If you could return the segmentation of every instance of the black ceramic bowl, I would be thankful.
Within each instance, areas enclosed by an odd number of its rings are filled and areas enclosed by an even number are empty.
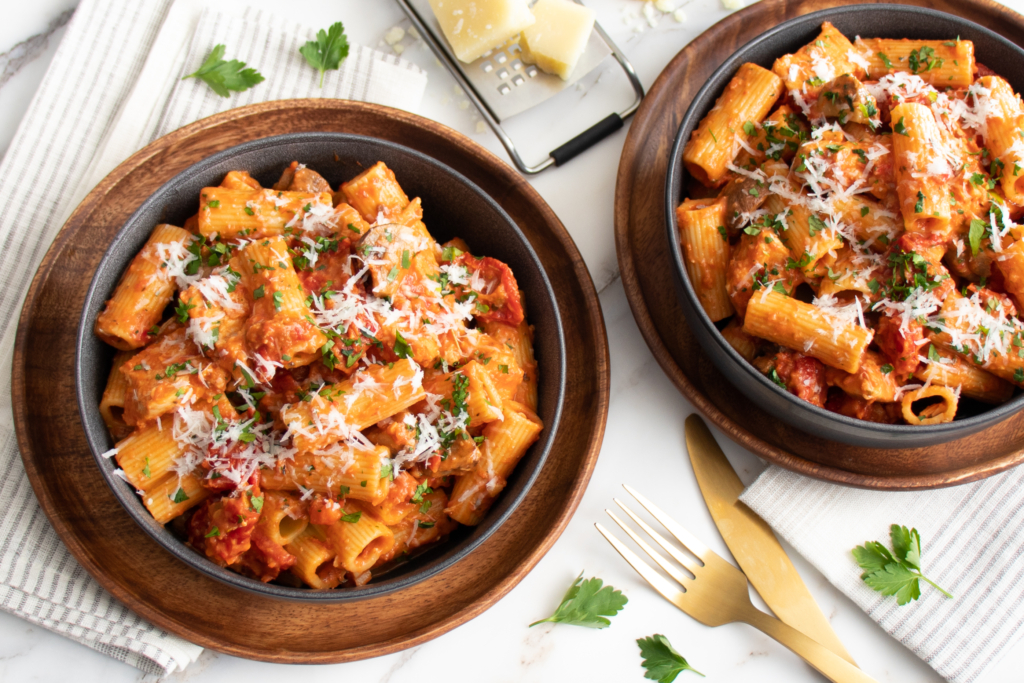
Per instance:
[[[558,426],[563,400],[565,372],[565,351],[561,321],[554,293],[539,259],[520,230],[500,206],[460,173],[418,152],[396,144],[360,136],[331,133],[298,133],[256,140],[218,153],[178,174],[146,200],[119,231],[97,269],[88,292],[79,325],[76,358],[76,376],[79,410],[90,447],[107,483],[132,518],[164,548],[195,569],[234,587],[277,598],[330,603],[351,601],[389,594],[437,574],[466,556],[507,520],[526,494],[545,463]],[[459,527],[446,542],[433,547],[364,586],[320,591],[263,583],[219,567],[187,546],[152,518],[131,486],[114,475],[116,463],[100,455],[114,446],[97,409],[115,352],[92,333],[94,322],[132,258],[140,250],[155,225],[164,222],[180,225],[195,212],[201,188],[217,185],[228,171],[247,170],[266,187],[274,183],[288,164],[296,159],[322,174],[334,188],[380,160],[386,163],[410,197],[422,197],[426,226],[440,242],[459,236],[465,239],[476,254],[495,257],[510,265],[529,305],[529,320],[535,327],[535,350],[540,370],[538,413],[546,426],[539,439],[518,464],[501,495],[478,527]]]
[[[812,13],[784,22],[743,46],[721,65],[698,93],[682,120],[670,158],[665,194],[668,238],[672,248],[676,289],[691,329],[718,369],[744,394],[759,406],[787,424],[820,437],[870,448],[898,448],[919,447],[955,440],[977,432],[1011,416],[1024,405],[1024,394],[1002,405],[991,407],[961,398],[957,420],[943,424],[919,426],[878,424],[846,417],[812,405],[780,388],[743,359],[726,341],[703,310],[686,273],[675,214],[688,180],[682,157],[686,142],[742,64],[750,61],[770,70],[774,60],[811,42],[820,33],[821,23],[828,21],[851,40],[857,35],[864,37],[928,39],[949,39],[957,37],[974,42],[976,60],[996,70],[1019,92],[1024,91],[1024,51],[992,31],[960,17],[928,9],[899,5],[876,4],[843,6]]]

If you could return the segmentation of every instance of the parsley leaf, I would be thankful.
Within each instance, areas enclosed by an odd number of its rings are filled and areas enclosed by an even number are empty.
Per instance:
[[[610,586],[603,586],[603,581],[597,578],[583,579],[582,571],[565,594],[560,605],[552,616],[530,624],[530,627],[547,622],[568,624],[600,629],[610,626],[610,622],[606,617],[614,616],[629,602],[621,592]]]
[[[433,489],[424,482],[418,485],[414,493],[410,499],[414,502],[422,502],[422,496],[433,492]]]
[[[882,569],[867,576],[864,580],[872,589],[886,596],[896,596],[898,605],[902,606],[920,597],[920,585],[916,575],[904,565],[894,563],[887,565]]]
[[[217,44],[198,70],[182,78],[182,80],[195,77],[207,83],[219,96],[230,97],[229,91],[242,92],[264,81],[264,77],[253,68],[246,68],[246,63],[236,60],[227,61],[223,59],[227,47],[222,44]]]
[[[971,219],[968,237],[972,254],[973,255],[977,255],[980,250],[980,243],[986,227],[986,223],[979,219]]]
[[[326,33],[322,28],[317,34],[317,40],[307,42],[298,49],[309,65],[318,70],[320,74],[320,87],[322,88],[324,74],[326,70],[338,70],[342,61],[346,58],[349,52],[349,46],[342,22],[336,22],[330,26]]]
[[[864,571],[861,577],[872,589],[887,596],[896,596],[898,605],[902,606],[920,597],[920,580],[925,581],[949,598],[954,597],[921,573],[921,542],[919,532],[915,529],[893,524],[890,528],[890,535],[893,549],[892,553],[879,542],[871,541],[853,549],[852,553],[858,564]]]
[[[339,520],[350,523],[356,523],[360,521],[362,513],[361,511],[358,512],[350,513],[342,516]]]
[[[812,237],[827,229],[827,224],[816,215],[812,214],[808,216],[808,232]]]
[[[667,638],[659,633],[649,637],[636,640],[640,649],[640,653],[643,658],[642,665],[646,670],[644,677],[662,683],[672,683],[680,673],[686,670],[692,671],[703,678],[705,675],[692,668],[688,663],[671,645]]]
[[[411,358],[413,354],[410,346],[400,333],[396,329],[396,337],[393,349],[395,354],[400,358]]]

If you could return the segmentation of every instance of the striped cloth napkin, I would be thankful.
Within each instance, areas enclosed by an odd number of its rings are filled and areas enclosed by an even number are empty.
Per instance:
[[[969,485],[923,492],[885,492],[854,489],[811,479],[771,465],[742,495],[741,499],[877,623],[950,682],[972,683],[1024,636],[1024,470],[1018,469]],[[893,523],[917,528],[922,538],[922,572],[956,597],[949,599],[922,582],[921,599],[901,607],[894,598],[874,592],[860,579],[861,571],[851,555],[852,548],[874,539],[889,547],[889,528]]]
[[[29,282],[56,233],[84,195],[121,161],[155,138],[201,118],[253,102],[302,97],[358,99],[410,110],[417,108],[427,85],[424,71],[398,58],[354,44],[340,71],[328,72],[320,89],[317,72],[306,65],[297,48],[315,35],[314,29],[224,0],[82,0],[48,71],[0,167],[0,295],[0,490],[0,608],[150,673],[162,674],[180,670],[198,658],[201,648],[152,626],[112,598],[81,568],[60,541],[39,506],[26,477],[14,435],[10,393],[10,371],[17,320]],[[197,79],[179,80],[195,70],[218,42],[228,45],[227,56],[257,68],[267,80],[248,91],[222,99]]]

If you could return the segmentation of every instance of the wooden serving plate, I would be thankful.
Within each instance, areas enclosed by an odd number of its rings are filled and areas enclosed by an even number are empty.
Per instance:
[[[387,654],[428,641],[482,613],[515,586],[557,540],[577,506],[593,470],[603,436],[608,406],[609,358],[602,316],[593,282],[571,238],[553,212],[520,174],[466,137],[442,125],[404,112],[370,104],[316,99],[270,102],[236,109],[196,122],[152,143],[119,166],[89,194],[60,231],[33,280],[20,319],[13,366],[13,395],[18,443],[31,484],[51,523],[74,556],[107,590],[146,619],[190,641],[232,655],[274,662],[307,663],[342,662]],[[447,570],[397,593],[352,603],[327,605],[287,602],[242,592],[202,575],[174,558],[134,523],[105,484],[88,449],[77,410],[73,382],[75,333],[86,289],[108,244],[127,218],[155,189],[191,164],[242,142],[287,132],[346,132],[389,140],[420,151],[461,172],[496,200],[515,220],[536,250],[558,295],[567,344],[575,358],[567,367],[564,413],[551,453],[531,490],[506,523],[471,554]]]
[[[717,369],[695,339],[676,300],[670,249],[665,229],[664,190],[670,152],[681,121],[692,99],[713,73],[737,49],[761,33],[789,19],[815,11],[847,4],[838,0],[762,0],[716,24],[684,48],[661,73],[633,119],[619,164],[615,198],[615,239],[622,280],[635,318],[651,351],[679,390],[709,419],[734,441],[774,464],[816,478],[864,488],[900,490],[946,487],[985,478],[1024,462],[1024,411],[974,436],[930,447],[891,449],[872,449],[831,441],[790,427],[765,412],[741,393]],[[903,3],[926,7],[965,17],[1020,45],[1024,45],[1024,17],[990,0],[913,0]]]

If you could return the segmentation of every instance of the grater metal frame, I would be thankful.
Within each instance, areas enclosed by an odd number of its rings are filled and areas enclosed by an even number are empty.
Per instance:
[[[532,167],[523,160],[511,138],[502,127],[499,119],[490,109],[483,98],[466,76],[460,63],[451,51],[445,39],[435,33],[426,20],[412,5],[409,0],[397,0],[423,39],[446,68],[476,107],[503,145],[519,171],[528,175],[536,174],[552,166],[560,166],[621,128],[624,124],[624,120],[637,111],[645,94],[643,86],[632,65],[622,52],[596,20],[593,29],[610,51],[628,78],[635,95],[634,101],[622,111],[613,113],[550,152],[548,158]],[[584,4],[579,0],[574,0],[579,4]]]

